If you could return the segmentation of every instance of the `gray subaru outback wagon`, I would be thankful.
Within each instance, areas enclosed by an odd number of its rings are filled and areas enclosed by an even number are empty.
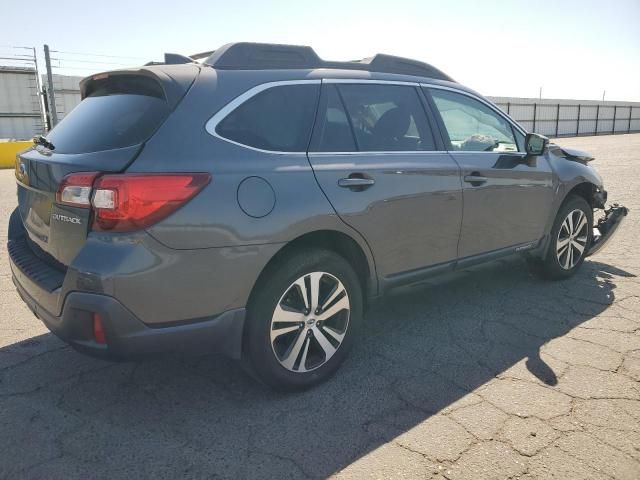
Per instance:
[[[18,206],[10,218],[8,247],[14,283],[24,301],[52,332],[83,352],[117,359],[177,350],[216,351],[241,360],[255,376],[276,389],[306,388],[327,378],[340,366],[358,335],[367,301],[397,286],[515,253],[524,253],[535,270],[551,279],[567,278],[615,232],[628,210],[613,205],[594,223],[594,209],[605,209],[606,193],[587,153],[557,147],[540,135],[529,134],[496,106],[428,64],[385,54],[354,62],[323,62],[310,47],[234,43],[196,58],[167,54],[164,62],[89,76],[81,82],[82,101],[48,136],[35,138],[33,147],[19,154],[16,163]]]

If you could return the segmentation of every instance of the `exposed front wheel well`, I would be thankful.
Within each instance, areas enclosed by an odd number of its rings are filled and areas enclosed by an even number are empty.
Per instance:
[[[597,208],[594,204],[594,196],[599,187],[589,182],[584,182],[575,186],[568,192],[563,201],[563,204],[574,195],[584,198],[591,208]]]

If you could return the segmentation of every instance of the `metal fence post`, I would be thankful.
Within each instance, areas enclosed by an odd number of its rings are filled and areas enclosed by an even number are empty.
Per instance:
[[[616,134],[615,133],[617,110],[617,105],[614,105],[613,126],[612,124],[612,134]]]
[[[599,116],[600,106],[598,103],[596,113],[596,117],[595,130],[594,135],[597,135],[598,133],[598,128]]]
[[[558,136],[559,128],[559,124],[560,108],[560,104],[557,105],[556,118],[555,134],[556,138]]]
[[[45,44],[44,47],[46,70],[47,70],[48,92],[48,96],[50,104],[51,127],[55,127],[58,122],[57,112],[56,109],[55,96],[53,82],[53,78],[51,66],[49,46]]]
[[[630,106],[629,109],[628,127],[628,129],[627,133],[630,133],[631,131],[631,122],[632,116],[633,106]]]
[[[510,102],[507,102],[507,114],[510,114]]]
[[[578,105],[577,119],[576,132],[576,136],[579,136],[579,126],[581,110],[581,104]]]
[[[537,107],[537,103],[534,103],[533,118],[533,124],[532,131],[535,132],[536,128],[536,117]]]

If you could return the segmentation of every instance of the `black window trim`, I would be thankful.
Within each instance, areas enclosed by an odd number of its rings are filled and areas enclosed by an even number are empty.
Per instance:
[[[354,132],[352,132],[357,150],[352,152],[330,151],[308,151],[309,155],[319,156],[336,155],[345,156],[349,155],[353,156],[362,155],[385,155],[389,154],[398,155],[418,155],[441,154],[446,150],[442,148],[434,125],[432,125],[432,118],[423,101],[422,93],[420,88],[421,84],[416,82],[385,80],[355,79],[337,78],[322,79],[322,85],[337,84],[353,84],[369,85],[374,84],[407,86],[414,87],[418,96],[420,106],[426,115],[427,126],[434,140],[435,146],[435,150],[402,150],[398,151],[380,150],[365,151],[359,150],[359,146]],[[342,104],[346,113],[346,108],[339,89],[337,89]],[[350,115],[346,114],[348,119],[351,127]]]

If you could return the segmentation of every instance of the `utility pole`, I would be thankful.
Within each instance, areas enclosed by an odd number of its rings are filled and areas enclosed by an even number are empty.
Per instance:
[[[50,106],[51,122],[52,123],[51,128],[55,127],[58,122],[58,120],[55,101],[55,97],[53,83],[53,78],[51,66],[49,46],[45,44],[44,47],[46,70],[47,70],[48,92],[48,98]]]
[[[36,48],[33,46],[32,50],[34,62],[36,79],[36,87],[38,91],[38,104],[40,109],[43,125],[42,134],[46,133],[47,123],[46,114],[46,110],[43,104],[44,99],[43,88],[39,71],[37,59],[37,55]]]

